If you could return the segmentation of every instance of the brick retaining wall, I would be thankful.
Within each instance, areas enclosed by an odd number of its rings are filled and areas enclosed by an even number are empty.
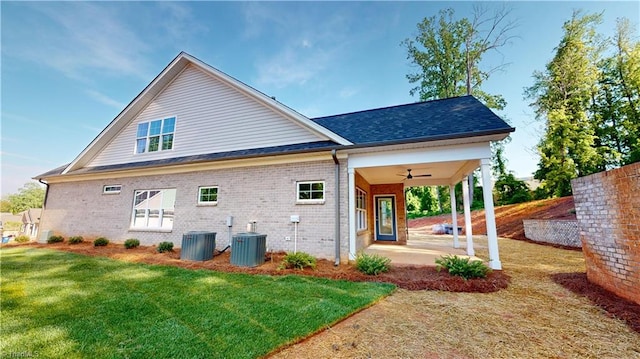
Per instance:
[[[572,180],[573,195],[586,264],[588,280],[640,305],[640,162],[620,168]]]
[[[529,220],[523,220],[525,237],[531,240],[535,241],[555,244],[579,248],[582,246],[578,228],[578,222],[575,220],[540,220],[533,219]]]

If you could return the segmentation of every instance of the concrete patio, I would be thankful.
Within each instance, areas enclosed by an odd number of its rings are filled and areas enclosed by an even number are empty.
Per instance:
[[[466,239],[464,235],[459,236],[459,248],[453,248],[453,235],[440,235],[426,234],[424,230],[409,229],[408,241],[406,245],[401,245],[381,243],[375,243],[366,248],[364,252],[370,254],[377,254],[391,259],[391,263],[395,265],[436,265],[435,260],[441,256],[452,255],[456,255],[460,257],[468,257],[466,251]],[[481,239],[474,236],[474,249],[486,249],[486,237]],[[471,260],[483,260],[475,256],[471,256]]]

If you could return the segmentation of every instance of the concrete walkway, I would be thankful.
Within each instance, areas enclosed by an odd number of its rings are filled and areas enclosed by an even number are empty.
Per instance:
[[[375,243],[366,248],[364,252],[370,254],[377,254],[391,259],[392,264],[397,265],[436,265],[435,260],[441,256],[452,255],[456,255],[460,257],[470,257],[466,255],[466,240],[464,234],[459,237],[460,248],[453,248],[453,235],[436,235],[426,234],[422,231],[412,230],[410,228],[407,244],[405,245],[385,244]],[[474,249],[486,248],[486,244],[481,246],[474,242]],[[473,256],[471,260],[481,260],[483,259]]]

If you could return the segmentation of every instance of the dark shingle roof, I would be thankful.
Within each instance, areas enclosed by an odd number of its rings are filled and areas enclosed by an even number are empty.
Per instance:
[[[454,138],[460,138],[487,134],[508,133],[515,130],[479,101],[471,96],[458,97],[403,105],[324,117],[312,119],[317,123],[340,135],[357,145],[368,144],[380,144],[398,142],[412,142]]]
[[[506,134],[515,130],[472,96],[458,97],[382,108],[312,119],[317,123],[353,143],[357,147],[362,147],[399,143],[406,143],[460,138],[496,134]],[[331,141],[314,142],[207,154],[94,167],[85,167],[69,173],[74,174],[102,172],[200,162],[311,152],[333,149],[350,148]],[[35,177],[42,178],[60,175],[68,165],[64,165]]]

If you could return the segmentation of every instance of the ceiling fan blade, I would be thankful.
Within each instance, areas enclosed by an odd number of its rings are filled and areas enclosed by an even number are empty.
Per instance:
[[[413,177],[430,177],[433,175],[429,174],[426,174],[422,175],[413,175]]]

